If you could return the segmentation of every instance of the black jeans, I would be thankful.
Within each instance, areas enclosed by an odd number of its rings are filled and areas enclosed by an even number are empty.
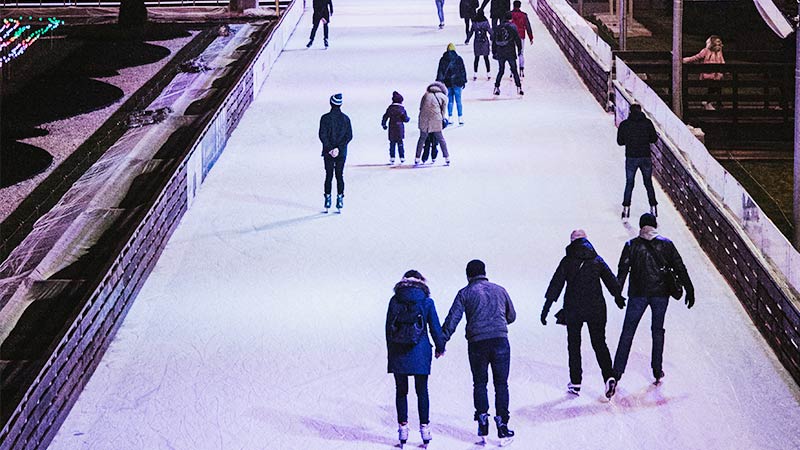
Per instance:
[[[591,343],[596,357],[601,370],[604,381],[614,376],[610,353],[606,343],[605,330],[606,325],[602,322],[597,322],[591,323],[587,322]],[[581,384],[582,380],[581,339],[583,322],[573,324],[571,323],[567,325],[567,332],[569,361],[570,381],[574,384]]]
[[[488,412],[489,406],[487,389],[488,379],[488,369],[491,364],[495,396],[495,409],[496,415],[501,417],[504,423],[508,423],[509,417],[509,398],[508,379],[510,368],[510,346],[507,338],[495,338],[469,343],[468,348],[469,360],[473,378],[473,396],[475,411],[475,420],[480,415]]]
[[[394,374],[396,387],[396,404],[398,423],[404,423],[408,422],[408,410],[407,397],[409,386],[408,375]],[[425,424],[429,423],[429,412],[428,375],[412,375],[415,380],[415,390],[417,395],[418,405],[418,410],[421,424]]]
[[[498,59],[499,71],[495,83],[495,87],[499,87],[503,77],[505,68],[505,63],[507,62],[514,79],[515,84],[517,87],[521,87],[520,77],[517,68],[517,57],[510,59]]]
[[[652,182],[652,162],[650,157],[627,157],[625,161],[626,182],[622,206],[631,206],[632,193],[634,186],[637,169],[641,171],[644,185],[646,189],[649,203],[652,206],[657,205],[654,189]]]
[[[475,55],[474,60],[474,72],[478,72],[479,61],[481,56],[479,55]],[[487,55],[483,55],[483,60],[484,58],[487,74],[490,70],[490,65],[489,56]]]
[[[310,36],[310,40],[313,41],[319,25],[323,18],[313,17],[313,24]],[[327,40],[329,36],[328,21],[327,23],[327,19],[323,25],[323,29],[324,39]]]
[[[438,144],[436,138],[434,134],[429,134],[424,144],[422,156],[422,163],[426,162],[429,158],[429,154],[434,161],[438,155]]]
[[[327,155],[323,156],[326,175],[324,185],[324,192],[326,195],[330,195],[332,190],[332,181],[335,174],[337,182],[337,191],[339,195],[343,195],[345,185],[343,175],[345,161],[344,157],[333,158]]]
[[[469,18],[464,18],[465,26],[466,41],[468,44],[468,40],[469,42],[471,36],[470,32],[471,26],[471,19]]]
[[[401,159],[404,159],[404,144],[403,140],[398,140],[400,141],[390,141],[389,146],[390,157],[395,159],[395,147],[397,147],[397,150]]]
[[[664,321],[670,297],[630,297],[627,306],[621,334],[614,361],[614,370],[619,378],[625,371],[635,332],[642,317],[647,307],[650,306],[652,315],[651,326],[652,343],[651,366],[654,372],[661,372],[663,368],[663,355],[665,336]]]

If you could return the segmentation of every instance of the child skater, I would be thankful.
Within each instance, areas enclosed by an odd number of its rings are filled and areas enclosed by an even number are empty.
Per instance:
[[[392,92],[392,103],[387,109],[382,118],[382,126],[384,130],[388,129],[389,149],[390,156],[389,165],[395,164],[395,147],[397,147],[400,160],[400,164],[404,164],[404,146],[403,142],[404,136],[404,123],[409,122],[410,119],[403,105],[403,96],[396,91]]]

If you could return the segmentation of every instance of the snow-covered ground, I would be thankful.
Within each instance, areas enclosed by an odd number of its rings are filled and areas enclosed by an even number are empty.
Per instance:
[[[383,330],[386,307],[394,284],[407,269],[416,268],[426,275],[442,319],[458,289],[465,284],[464,266],[472,257],[484,259],[490,279],[507,287],[520,317],[511,327],[511,427],[517,431],[516,449],[800,449],[800,391],[777,361],[726,284],[661,192],[660,230],[678,244],[697,287],[697,306],[688,311],[682,302],[671,302],[666,324],[665,382],[658,387],[651,385],[649,315],[641,323],[625,377],[612,403],[602,401],[602,380],[584,332],[584,392],[578,399],[564,394],[568,378],[565,329],[553,323],[543,328],[538,319],[546,286],[573,229],[581,227],[614,269],[623,243],[637,231],[619,221],[624,156],[616,143],[612,117],[601,110],[530,10],[537,41],[528,49],[524,99],[515,95],[510,80],[504,80],[502,96],[494,98],[488,80],[470,81],[465,91],[465,126],[445,130],[453,165],[418,168],[388,166],[387,140],[379,122],[394,89],[400,91],[414,120],[420,98],[448,42],[463,43],[464,35],[455,0],[446,5],[447,27],[440,32],[433,0],[335,1],[330,50],[321,50],[321,34],[312,49],[306,50],[310,10],[299,27],[168,246],[101,363],[52,445],[52,449],[387,449],[396,443],[393,379],[386,371]],[[430,385],[434,448],[471,449],[476,441],[466,343],[459,330],[443,359],[434,361]],[[317,137],[318,117],[328,110],[328,96],[340,91],[355,128],[346,171],[347,191],[344,215],[321,215],[323,170]],[[609,306],[608,345],[615,351],[624,314]],[[640,183],[634,194],[633,217],[643,212],[647,202]],[[417,136],[413,120],[405,144],[412,150]],[[417,425],[414,394],[410,395],[412,431]],[[458,51],[471,65],[472,49],[459,44]],[[415,431],[410,444],[421,443]]]

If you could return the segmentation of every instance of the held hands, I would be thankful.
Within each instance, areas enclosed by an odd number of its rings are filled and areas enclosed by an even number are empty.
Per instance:
[[[619,309],[624,309],[624,308],[626,304],[626,298],[623,296],[621,295],[615,298],[615,302]]]
[[[435,353],[435,358],[437,358],[437,359],[445,355],[445,351],[443,350],[437,350]]]
[[[685,303],[688,309],[690,309],[694,306],[695,302],[695,295],[693,291],[691,292],[687,292],[686,295],[685,299]]]

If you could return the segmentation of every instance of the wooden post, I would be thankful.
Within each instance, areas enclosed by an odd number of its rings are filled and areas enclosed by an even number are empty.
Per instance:
[[[800,65],[796,65],[800,62],[800,32],[796,27],[795,31],[797,48],[796,53],[795,84],[795,100],[794,123],[794,155],[793,172],[794,176],[793,187],[793,216],[794,236],[793,243],[796,249],[800,249]],[[800,16],[800,3],[798,3],[798,13]]]
[[[682,60],[682,32],[683,0],[673,0],[673,28],[672,51],[672,108],[677,117],[683,119],[682,83],[683,79]]]
[[[619,51],[627,51],[627,8],[626,4],[628,0],[619,0],[618,8],[619,26]]]

